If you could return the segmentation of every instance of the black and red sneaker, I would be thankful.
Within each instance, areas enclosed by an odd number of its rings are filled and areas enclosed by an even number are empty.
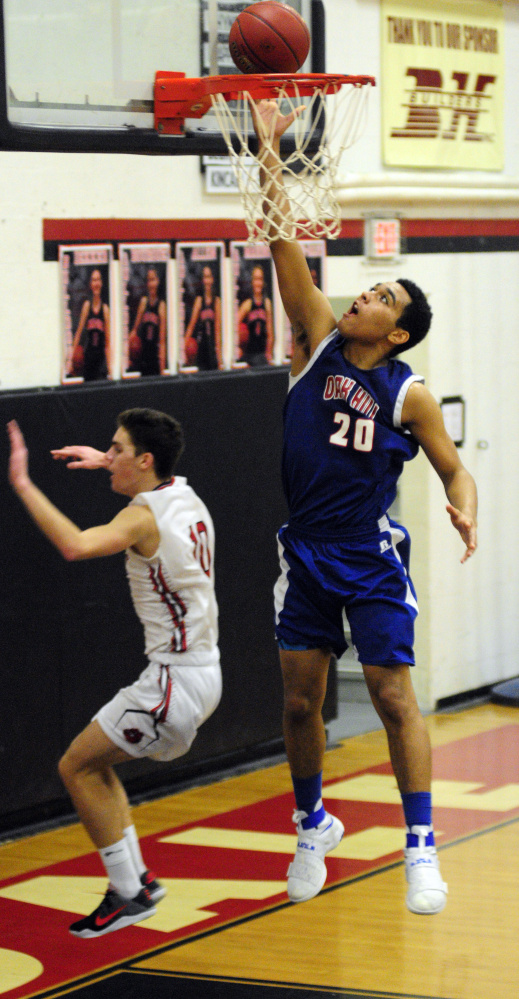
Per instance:
[[[127,899],[116,892],[113,888],[109,887],[101,904],[88,916],[71,924],[69,930],[71,934],[84,939],[98,937],[123,928],[148,918],[156,914],[156,910],[148,890],[144,886],[135,898]]]
[[[155,903],[161,900],[166,894],[166,889],[156,877],[155,873],[148,869],[140,878],[142,886],[148,889],[151,898],[154,904]]]

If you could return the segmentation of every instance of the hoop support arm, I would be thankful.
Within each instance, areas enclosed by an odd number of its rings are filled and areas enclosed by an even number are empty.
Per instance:
[[[238,74],[223,76],[210,76],[199,78],[187,78],[184,73],[178,72],[157,71],[155,75],[154,94],[154,127],[161,134],[183,134],[185,118],[202,118],[212,106],[212,95],[221,93],[229,100],[235,100],[246,91],[256,99],[273,99],[282,92],[290,96],[310,96],[317,90],[337,91],[345,84],[356,86],[375,85],[375,78],[367,76],[351,76],[335,74]]]

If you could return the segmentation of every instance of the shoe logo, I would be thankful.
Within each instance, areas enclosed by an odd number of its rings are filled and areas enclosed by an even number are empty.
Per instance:
[[[315,851],[315,846],[306,842],[303,839],[302,841],[298,841],[297,845],[299,849],[304,849],[310,851]]]
[[[432,863],[431,859],[422,857],[420,857],[411,863],[411,867],[420,865],[433,866]]]
[[[111,920],[118,914],[123,911],[127,907],[124,905],[119,909],[105,917],[96,916],[95,921],[95,925],[99,927],[103,926]]]

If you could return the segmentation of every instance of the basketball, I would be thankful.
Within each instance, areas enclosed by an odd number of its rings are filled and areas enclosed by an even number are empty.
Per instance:
[[[142,351],[142,342],[140,337],[136,331],[130,334],[128,345],[130,363],[135,364],[139,362]]]
[[[184,346],[185,359],[186,363],[192,365],[196,363],[198,351],[198,344],[196,340],[190,337],[186,342]]]
[[[242,11],[233,22],[229,36],[229,51],[236,66],[245,74],[264,73],[295,73],[305,61],[310,47],[310,35],[307,25],[298,13],[290,5],[272,0],[260,0]]]
[[[72,366],[72,373],[77,376],[81,376],[83,372],[84,358],[84,350],[81,344],[78,342],[73,351],[71,368]]]

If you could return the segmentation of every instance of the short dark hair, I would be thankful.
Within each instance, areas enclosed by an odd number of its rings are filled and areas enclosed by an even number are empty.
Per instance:
[[[148,452],[153,455],[155,472],[159,479],[165,480],[171,476],[184,449],[184,437],[182,427],[176,419],[162,412],[146,408],[133,408],[121,412],[117,419],[118,426],[123,428],[129,435],[134,446],[136,454]]]
[[[389,356],[394,356],[414,346],[423,340],[430,328],[432,317],[432,310],[424,293],[413,281],[400,277],[396,282],[403,287],[412,300],[404,308],[398,322],[398,327],[406,330],[409,334],[409,338],[404,344],[394,347]]]

